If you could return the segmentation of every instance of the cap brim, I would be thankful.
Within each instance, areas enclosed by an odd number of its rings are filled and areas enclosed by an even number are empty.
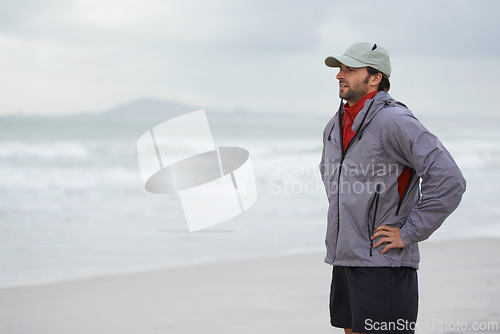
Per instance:
[[[343,55],[338,57],[334,57],[330,56],[325,59],[325,64],[330,67],[340,67],[341,63],[348,67],[357,68],[358,68],[369,66],[352,58],[348,56]]]

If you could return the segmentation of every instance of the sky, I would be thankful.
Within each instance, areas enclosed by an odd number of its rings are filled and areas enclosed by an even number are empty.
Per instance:
[[[66,114],[84,111],[97,112],[140,98],[148,97],[162,99],[220,110],[276,111],[286,113],[331,114],[339,104],[336,70],[324,66],[324,59],[330,55],[340,55],[355,41],[373,42],[388,49],[392,61],[391,95],[409,106],[414,112],[450,115],[472,112],[483,115],[496,115],[495,97],[500,76],[500,25],[497,20],[500,4],[497,0],[346,1],[324,0],[307,1],[297,0],[140,0],[18,0],[0,1],[0,115],[15,113],[32,114]]]

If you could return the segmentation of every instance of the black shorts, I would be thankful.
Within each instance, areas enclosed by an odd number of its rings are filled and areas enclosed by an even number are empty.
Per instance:
[[[393,268],[385,267],[348,267],[334,266],[333,270],[330,297],[330,320],[332,327],[351,328],[356,333],[414,333],[418,309],[418,282],[416,269],[404,267]]]

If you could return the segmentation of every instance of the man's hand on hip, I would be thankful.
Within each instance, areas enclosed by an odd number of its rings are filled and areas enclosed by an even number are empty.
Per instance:
[[[405,246],[401,239],[400,232],[400,227],[390,227],[386,225],[382,225],[377,227],[374,233],[371,238],[373,240],[381,236],[381,239],[374,245],[374,249],[375,248],[383,244],[388,243],[380,253],[384,254],[389,250],[393,248],[404,248]]]

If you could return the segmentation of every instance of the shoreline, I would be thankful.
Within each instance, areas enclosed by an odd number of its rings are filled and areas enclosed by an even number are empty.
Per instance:
[[[163,266],[154,266],[149,268],[117,270],[110,272],[82,275],[57,279],[41,279],[37,281],[31,281],[22,283],[0,284],[0,291],[8,289],[14,289],[28,287],[34,287],[84,281],[105,278],[119,277],[133,275],[152,274],[160,272],[175,270],[180,270],[193,267],[202,266],[207,266],[233,264],[250,261],[254,261],[278,259],[304,255],[319,255],[320,257],[324,254],[319,251],[284,251],[284,252],[262,256],[249,256],[244,258],[232,259],[203,260],[199,262],[190,262],[186,264],[174,264]]]
[[[63,278],[41,279],[18,283],[12,283],[0,284],[0,290],[29,287],[34,287],[73,282],[84,281],[103,278],[147,274],[159,272],[199,266],[209,266],[221,264],[229,264],[250,261],[255,261],[273,259],[278,259],[303,255],[313,255],[324,256],[324,251],[311,250],[303,251],[293,250],[283,251],[284,252],[262,256],[250,256],[238,259],[208,260],[197,262],[190,262],[186,264],[176,264],[161,266],[154,266],[147,268],[125,269],[93,274],[68,276]],[[500,236],[490,236],[492,237],[452,238],[424,240],[423,244],[442,244],[460,242],[465,242],[498,241],[500,244]]]
[[[189,266],[134,273],[110,275],[38,285],[0,288],[0,331],[7,333],[75,333],[197,333],[201,331],[212,333],[254,333],[258,330],[264,333],[343,333],[329,326],[328,301],[331,267],[323,262],[324,253],[311,253]],[[419,270],[420,306],[417,333],[444,333],[453,331],[452,323],[500,322],[500,260],[497,256],[500,250],[500,239],[475,239],[440,242],[431,241],[420,244],[422,261]]]

